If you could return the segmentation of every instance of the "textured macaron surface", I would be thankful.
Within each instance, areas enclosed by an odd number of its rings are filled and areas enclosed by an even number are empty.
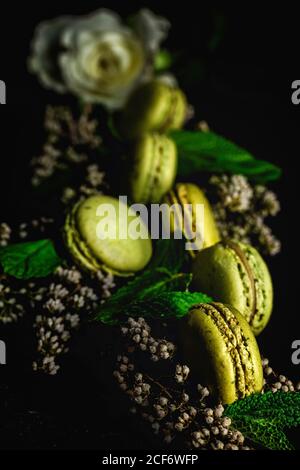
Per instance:
[[[174,231],[183,230],[184,236],[195,244],[194,250],[191,250],[190,254],[193,255],[202,249],[213,245],[219,241],[220,237],[218,229],[216,225],[210,204],[203,192],[198,186],[190,183],[178,183],[166,196],[166,201],[172,209],[170,212],[171,226]],[[178,209],[184,216],[184,218],[175,214]],[[199,211],[199,207],[203,209],[203,213]]]
[[[193,284],[196,289],[201,290],[212,296],[215,300],[232,305],[242,313],[251,326],[252,330],[255,334],[259,334],[266,325],[269,320],[272,311],[273,299],[273,291],[271,278],[267,266],[256,249],[248,245],[227,240],[210,247],[198,254],[193,264]]]
[[[122,134],[128,138],[135,138],[149,131],[153,131],[166,132],[167,130],[181,128],[185,120],[187,107],[185,95],[177,88],[172,87],[158,80],[155,80],[140,87],[133,93],[121,115],[119,126]]]
[[[155,203],[159,202],[165,193],[169,191],[173,184],[176,176],[177,164],[177,151],[176,146],[173,141],[164,135],[156,133],[146,133],[137,142],[135,147],[132,164],[133,168],[130,182],[131,194],[134,201],[144,203]]]
[[[96,195],[88,198],[77,205],[69,221],[66,231],[69,242],[70,250],[74,257],[79,257],[78,261],[90,269],[95,270],[103,268],[118,274],[128,274],[133,273],[144,268],[150,259],[152,254],[152,244],[145,225],[141,218],[130,208],[123,202],[108,196]],[[130,231],[130,226],[134,229],[143,234],[145,238],[135,238]]]
[[[187,359],[199,376],[199,381],[204,382],[223,403],[230,403],[249,394],[260,391],[263,385],[263,377],[260,353],[254,336],[248,324],[240,313],[233,307],[218,303],[196,305],[189,311],[184,332],[184,350]]]

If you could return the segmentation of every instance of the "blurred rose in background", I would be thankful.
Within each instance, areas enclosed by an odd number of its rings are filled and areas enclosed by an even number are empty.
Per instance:
[[[157,16],[147,9],[143,9],[130,19],[129,24],[125,24],[117,14],[107,9],[101,9],[85,17],[64,16],[42,23],[37,27],[33,41],[31,55],[29,59],[29,70],[37,75],[42,85],[60,93],[72,93],[85,102],[101,104],[111,110],[121,108],[134,88],[143,82],[150,80],[153,74],[154,59],[159,50],[161,42],[166,38],[170,26],[168,21],[164,18]]]

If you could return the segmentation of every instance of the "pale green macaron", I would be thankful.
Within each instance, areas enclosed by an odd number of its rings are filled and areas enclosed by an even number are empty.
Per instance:
[[[220,303],[211,303],[209,304],[201,304],[193,306],[183,321],[181,332],[183,351],[187,364],[191,366],[191,373],[197,382],[208,387],[215,398],[225,404],[229,404],[250,394],[261,391],[263,384],[263,372],[260,352],[255,338],[246,320],[234,307]]]
[[[252,246],[238,242],[234,242],[230,240],[225,240],[200,252],[195,259],[193,263],[193,285],[195,289],[203,292],[211,296],[214,300],[230,304],[242,313],[250,325],[255,335],[258,335],[265,327],[269,321],[273,305],[273,290],[271,277],[267,266],[258,251]]]
[[[130,140],[138,137],[146,132],[155,131],[163,133],[173,129],[178,129],[182,127],[185,121],[187,114],[187,102],[184,94],[179,88],[171,86],[158,80],[155,80],[141,86],[134,91],[120,116],[118,128],[122,136]]]
[[[147,203],[158,203],[167,191],[169,191],[173,184],[176,176],[177,166],[177,151],[175,143],[165,135],[151,132],[153,133],[147,133],[137,140],[130,163],[132,168],[130,178],[130,190],[131,196],[134,202]]]
[[[177,183],[169,192],[165,197],[163,201],[168,204],[169,209],[168,214],[172,232],[182,232],[183,236],[193,244],[188,251],[192,258],[196,256],[199,251],[220,241],[220,235],[216,224],[211,206],[203,191],[197,185],[190,183]],[[197,209],[203,209],[203,212]]]
[[[66,245],[75,261],[88,271],[95,272],[102,270],[121,276],[127,276],[143,269],[149,261],[152,255],[152,243],[147,228],[141,218],[124,202],[109,196],[101,195],[94,195],[76,204],[67,216],[64,231],[64,237]],[[144,239],[131,236],[136,226],[138,231],[144,235]]]

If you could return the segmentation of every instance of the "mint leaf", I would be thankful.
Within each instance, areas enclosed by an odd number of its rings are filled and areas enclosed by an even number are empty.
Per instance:
[[[266,161],[255,159],[251,153],[222,137],[212,132],[188,131],[173,131],[169,134],[176,144],[178,151],[178,174],[182,179],[190,176],[197,172],[205,171],[212,172],[217,172],[246,175],[249,179],[261,183],[278,179],[282,173],[280,168]]]
[[[153,257],[149,265],[148,264],[148,269],[151,269],[159,267],[164,267],[171,272],[175,273],[180,271],[183,265],[185,257],[185,246],[186,240],[170,238],[171,239],[159,239],[156,243]]]
[[[161,72],[166,70],[170,68],[174,62],[174,58],[171,53],[168,50],[162,49],[155,55],[154,60],[154,70],[157,72]]]
[[[100,307],[95,319],[107,324],[117,324],[124,316],[125,310],[128,309],[130,304],[137,301],[145,299],[163,292],[176,290],[181,291],[186,291],[191,281],[191,274],[177,273],[172,273],[165,268],[157,268],[150,271],[148,270],[127,283],[126,285],[120,288]]]
[[[267,448],[275,450],[286,450],[293,449],[292,445],[288,440],[284,432],[285,428],[295,427],[300,425],[300,392],[285,392],[279,391],[275,393],[271,392],[267,392],[263,394],[253,394],[226,407],[224,414],[232,419],[232,426],[241,431],[245,436]]]
[[[147,297],[141,300],[133,302],[125,308],[124,313],[129,316],[137,316],[163,318],[180,318],[186,315],[191,307],[196,304],[211,302],[213,299],[204,294],[196,292],[166,291],[153,296],[150,298]]]
[[[19,279],[25,279],[45,277],[54,271],[57,266],[61,263],[61,259],[57,254],[51,240],[46,239],[33,242],[19,243],[0,248],[0,263],[5,273],[10,275]]]

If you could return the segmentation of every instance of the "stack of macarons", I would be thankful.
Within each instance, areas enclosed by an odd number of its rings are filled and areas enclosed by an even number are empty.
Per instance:
[[[217,399],[224,403],[231,403],[238,399],[255,392],[260,392],[263,386],[263,380],[261,358],[255,336],[262,332],[270,319],[273,303],[273,290],[271,277],[268,268],[257,250],[252,246],[230,240],[223,240],[198,252],[192,262],[193,282],[193,289],[209,294],[215,301],[209,304],[201,304],[192,308],[185,319],[182,332],[184,354],[187,362],[192,365],[192,369],[202,383],[206,384]]]
[[[272,281],[267,266],[256,249],[248,245],[231,240],[221,240],[210,204],[204,193],[197,185],[189,183],[175,183],[177,168],[177,153],[175,144],[166,133],[169,129],[179,129],[184,123],[187,112],[187,104],[184,94],[178,89],[157,80],[140,87],[132,96],[119,118],[119,133],[131,142],[133,150],[129,160],[130,169],[129,192],[132,202],[145,204],[162,202],[167,208],[166,221],[173,233],[180,231],[192,247],[189,251],[193,279],[192,288],[209,295],[215,300],[211,303],[195,305],[183,320],[182,343],[186,359],[201,382],[207,385],[223,403],[230,403],[251,393],[259,392],[263,385],[261,358],[255,337],[264,329],[270,318],[273,301]],[[145,268],[153,254],[150,236],[134,239],[120,234],[128,229],[130,222],[134,220],[139,223],[143,230],[148,231],[140,217],[127,205],[122,205],[118,199],[103,195],[94,195],[76,204],[67,216],[64,232],[65,241],[73,259],[89,272],[104,270],[118,276],[130,276]],[[203,206],[204,224],[199,226],[196,211],[198,204]],[[183,222],[181,217],[186,204],[191,210]],[[107,206],[114,208],[114,215],[106,214],[104,223],[104,213]],[[114,233],[113,237],[106,234],[105,227]]]
[[[178,87],[169,85],[157,79],[141,86],[133,93],[119,118],[118,129],[122,137],[131,142],[133,150],[129,158],[129,164],[131,171],[129,186],[129,192],[133,202],[144,203],[157,203],[172,187],[176,178],[177,166],[177,152],[175,144],[167,135],[168,131],[181,128],[186,120],[187,112],[187,102],[184,94]]]

